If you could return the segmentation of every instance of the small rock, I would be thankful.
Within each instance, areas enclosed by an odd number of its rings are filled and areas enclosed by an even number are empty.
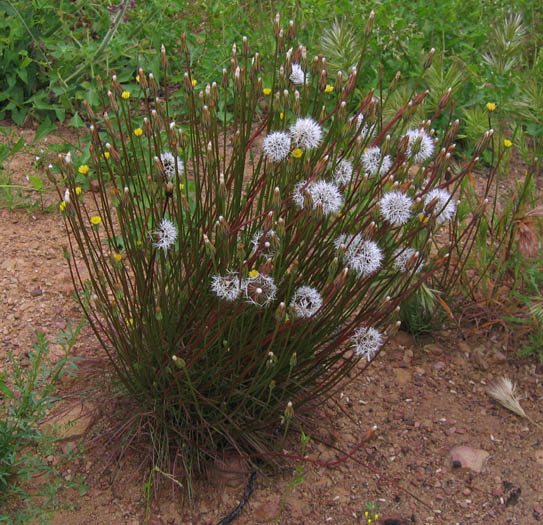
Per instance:
[[[498,350],[495,349],[492,354],[492,360],[498,363],[503,363],[507,361],[507,357],[503,353]]]
[[[403,368],[395,368],[393,370],[395,378],[397,384],[402,385],[404,385],[410,382],[412,378],[412,374],[410,370]]]
[[[278,515],[279,511],[279,504],[275,502],[267,502],[260,505],[253,511],[253,515],[257,520],[266,521],[270,521]]]
[[[428,344],[423,346],[423,351],[426,352],[439,355],[443,353],[443,349],[439,346],[435,344]]]
[[[477,367],[478,367],[482,370],[488,370],[489,366],[484,356],[484,347],[478,347],[473,350],[472,357],[473,361]]]
[[[535,458],[537,463],[543,465],[543,450],[536,450],[535,453]]]
[[[458,343],[458,349],[464,354],[471,354],[472,348],[471,350],[471,346],[467,343],[462,341]]]
[[[447,430],[447,434],[451,435],[455,433],[456,432],[456,428],[457,427],[453,426],[451,427]]]
[[[445,368],[446,367],[446,363],[442,361],[439,361],[434,364],[434,368],[437,370],[441,370]]]
[[[459,462],[462,467],[467,468],[475,472],[480,472],[489,455],[487,451],[480,449],[476,449],[466,446],[459,445],[461,446],[456,446],[449,452],[449,456],[452,462],[452,466],[456,467],[457,463],[454,462]]]
[[[471,490],[468,488],[464,488],[462,492],[464,496],[470,496],[471,494]]]
[[[412,336],[408,333],[401,330],[394,336],[393,342],[400,346],[403,346],[408,347],[413,345],[413,340]]]
[[[41,288],[37,287],[38,288],[32,289],[30,293],[32,297],[37,297],[43,295],[43,291]]]
[[[502,487],[500,486],[496,487],[492,490],[492,496],[496,497],[498,498],[503,496],[504,492]]]

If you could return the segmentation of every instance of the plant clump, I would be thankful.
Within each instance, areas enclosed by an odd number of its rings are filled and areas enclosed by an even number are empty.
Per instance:
[[[305,47],[291,48],[295,35],[282,31],[278,17],[274,26],[276,49],[269,61],[250,51],[246,38],[239,49],[234,43],[229,67],[216,82],[196,90],[189,52],[183,39],[185,100],[181,108],[172,105],[166,50],[161,51],[161,79],[138,70],[139,89],[128,95],[115,76],[103,90],[101,112],[89,109],[91,147],[89,173],[99,181],[102,191],[87,198],[76,191],[76,167],[69,156],[61,156],[48,173],[56,181],[70,245],[68,257],[83,309],[117,376],[152,436],[157,462],[175,457],[189,475],[225,449],[267,458],[288,409],[289,418],[301,414],[334,392],[352,369],[373,360],[398,326],[400,304],[443,265],[451,246],[435,244],[435,233],[447,227],[455,212],[454,194],[465,175],[474,167],[475,157],[452,177],[445,178],[458,126],[437,135],[431,124],[449,103],[445,94],[429,120],[412,122],[416,111],[425,104],[426,92],[414,94],[389,122],[382,119],[384,102],[371,91],[361,99],[356,95],[363,54],[349,75],[329,79],[323,55],[310,58]],[[91,277],[85,282],[75,262],[83,260]],[[365,38],[370,36],[374,16],[369,17]],[[262,99],[267,101],[265,113],[259,110]],[[232,117],[218,110],[226,105]]]

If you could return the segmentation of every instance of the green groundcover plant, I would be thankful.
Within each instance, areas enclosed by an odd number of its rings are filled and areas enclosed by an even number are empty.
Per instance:
[[[353,98],[374,20],[371,14],[356,67],[330,80],[323,55],[312,56],[296,41],[292,22],[282,30],[278,16],[274,22],[275,52],[270,58],[252,52],[245,37],[216,82],[197,90],[188,49],[181,39],[181,54],[186,61],[182,87],[169,83],[167,50],[161,50],[161,80],[139,69],[136,88],[128,89],[113,75],[110,87],[102,86],[103,113],[89,109],[90,165],[80,165],[70,154],[60,156],[47,173],[56,183],[70,245],[66,251],[81,305],[119,380],[140,415],[143,428],[151,434],[156,463],[173,458],[189,475],[223,450],[234,450],[252,457],[268,455],[293,418],[330,396],[355,366],[372,361],[398,325],[400,303],[445,264],[451,249],[447,234],[439,244],[435,234],[449,230],[458,210],[454,194],[478,158],[474,157],[452,173],[449,167],[459,123],[455,121],[439,134],[431,126],[449,104],[450,91],[445,91],[432,109],[425,106],[426,92],[416,93],[388,119],[383,116],[397,79],[378,96],[371,90],[358,105]],[[98,180],[101,191],[85,195],[77,184],[82,176]],[[184,93],[181,108],[171,103],[173,90]],[[91,277],[85,282],[76,263],[81,258]],[[476,148],[477,156],[491,138],[487,132]]]

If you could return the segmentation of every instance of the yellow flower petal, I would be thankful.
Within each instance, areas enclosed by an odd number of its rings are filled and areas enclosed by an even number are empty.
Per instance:
[[[90,219],[90,221],[93,225],[98,226],[101,222],[102,220],[100,216],[92,216]]]
[[[194,88],[197,84],[197,80],[196,79],[192,79],[191,83]]]
[[[59,208],[62,213],[66,208],[66,204],[67,205],[66,201],[63,200],[59,205]]]
[[[122,96],[123,99],[128,100],[130,98],[131,94],[129,91],[123,91],[121,96]]]
[[[267,96],[271,94],[272,92],[271,88],[265,88],[261,91],[263,91],[263,94]]]
[[[256,270],[251,270],[249,273],[249,277],[254,278],[258,276],[259,274],[260,273]]]
[[[114,253],[113,256],[114,259],[119,262],[122,260],[122,255],[119,253]]]
[[[503,142],[505,147],[508,148],[512,147],[513,143],[508,139],[504,139],[504,141]]]
[[[106,160],[110,158],[110,153],[106,151],[103,155]]]
[[[76,187],[75,190],[76,195],[81,195],[82,191],[81,187]]]
[[[80,167],[79,165],[78,172],[81,174],[86,175],[89,171],[89,166],[87,165],[81,165]]]
[[[299,148],[295,148],[292,152],[292,156],[295,158],[299,158],[302,157],[303,153],[303,151]]]
[[[486,105],[487,110],[490,112],[491,112],[495,111],[497,106],[496,105],[494,102],[488,102]]]
[[[327,84],[324,91],[325,91],[326,94],[329,94],[333,92],[334,91],[334,87],[328,84]]]
[[[134,130],[134,134],[138,137],[142,136],[143,134],[143,129],[138,127]]]

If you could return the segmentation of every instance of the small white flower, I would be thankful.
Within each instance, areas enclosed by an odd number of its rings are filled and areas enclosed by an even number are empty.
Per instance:
[[[151,233],[155,241],[152,245],[157,248],[162,249],[166,252],[175,242],[178,234],[176,226],[168,219],[162,219],[157,229]]]
[[[69,203],[70,201],[70,192],[68,188],[66,188],[65,191],[64,196],[63,198],[64,202]]]
[[[175,178],[176,172],[176,163],[177,165],[177,171],[180,177],[184,171],[184,166],[183,162],[180,157],[176,156],[169,152],[164,152],[160,154],[160,159],[166,176],[170,182]]]
[[[395,226],[406,224],[411,216],[411,207],[413,203],[412,199],[404,193],[398,191],[386,192],[379,201],[380,211],[383,218],[390,223]]]
[[[364,169],[372,175],[375,175],[379,173],[386,173],[390,168],[392,164],[391,156],[387,155],[383,156],[379,147],[377,146],[368,148],[363,154],[362,157],[362,162]]]
[[[383,257],[382,251],[374,241],[364,240],[360,233],[350,239],[344,236],[340,236],[334,243],[337,248],[344,244],[346,248],[344,258],[348,266],[354,270],[360,277],[364,278],[378,270],[380,268]]]
[[[260,273],[257,276],[244,279],[242,283],[242,288],[248,301],[249,302],[258,306],[266,306],[272,303],[275,299],[277,291],[277,287],[274,282],[273,278]]]
[[[242,282],[236,272],[231,271],[225,276],[216,275],[212,277],[211,286],[212,291],[220,298],[231,302],[236,300],[242,292]]]
[[[320,144],[322,137],[322,130],[319,124],[310,117],[303,118],[299,118],[290,128],[290,134],[295,145],[307,150],[315,148]]]
[[[433,189],[424,196],[425,207],[432,201],[437,198],[438,200],[433,213],[436,217],[437,225],[452,219],[454,217],[456,210],[456,205],[450,194],[446,191],[441,189]]]
[[[305,73],[299,64],[292,64],[292,69],[290,77],[290,81],[294,84],[298,85],[304,83],[304,75],[305,77],[305,82],[308,83],[309,81],[309,73]]]
[[[360,130],[358,134],[363,140],[369,139],[375,135],[375,129],[371,127],[371,125],[365,123],[365,117],[363,113],[360,113],[356,119],[356,131]]]
[[[394,263],[395,268],[401,272],[407,272],[409,264],[414,257],[418,257],[418,253],[415,249],[411,248],[399,248],[394,251]],[[416,266],[415,272],[418,273],[423,268],[420,264]]]
[[[407,153],[408,157],[412,157],[414,154],[414,159],[415,163],[421,163],[431,157],[434,151],[434,144],[430,136],[422,130],[416,129],[409,129],[406,134],[409,138]],[[420,140],[417,152],[415,154],[415,144]]]
[[[372,327],[360,327],[355,332],[351,339],[352,344],[355,348],[355,352],[358,356],[366,358],[368,362],[371,361],[374,356],[380,348],[382,346],[383,340],[382,334],[376,329]]]
[[[315,288],[308,286],[300,286],[294,293],[289,307],[294,311],[296,317],[303,318],[307,318],[312,316],[322,307],[322,298],[319,292]]]
[[[253,248],[252,253],[258,252],[263,255],[269,257],[273,256],[276,252],[273,241],[276,240],[277,235],[274,230],[270,229],[265,234],[260,230],[255,233],[251,241]]]
[[[353,172],[353,167],[351,162],[346,159],[342,159],[337,165],[333,176],[334,180],[338,185],[347,184],[351,181],[352,176]]]
[[[334,245],[337,250],[342,246],[347,246],[349,240],[345,234],[340,234],[340,236],[335,239],[334,244]]]
[[[273,132],[265,137],[263,144],[263,151],[265,156],[274,162],[279,162],[289,155],[291,143],[291,139],[288,133],[284,132]]]
[[[299,182],[295,188],[292,198],[299,207],[303,209],[305,202],[305,192],[309,193],[313,202],[313,209],[316,209],[320,204],[325,215],[339,212],[343,204],[343,197],[335,184],[320,180],[318,181],[312,181],[308,183],[304,181]]]

